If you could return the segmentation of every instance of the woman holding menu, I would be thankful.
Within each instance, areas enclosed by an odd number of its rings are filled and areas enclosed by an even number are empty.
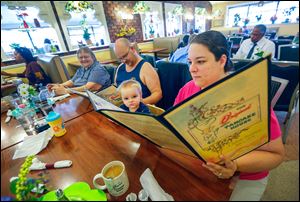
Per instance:
[[[267,183],[269,170],[270,170],[276,167],[283,161],[284,153],[284,149],[281,137],[281,132],[279,124],[274,112],[271,108],[270,125],[270,142],[234,160],[231,160],[230,156],[221,156],[221,163],[215,164],[217,163],[208,162],[202,165],[221,179],[228,179],[238,175],[238,179],[234,187],[230,199],[231,201],[240,200],[259,201],[266,187]],[[226,76],[230,70],[229,52],[226,39],[220,32],[214,31],[207,31],[196,36],[191,43],[188,54],[188,60],[190,64],[190,72],[193,79],[184,86],[179,92],[175,101],[174,106],[187,98]]]

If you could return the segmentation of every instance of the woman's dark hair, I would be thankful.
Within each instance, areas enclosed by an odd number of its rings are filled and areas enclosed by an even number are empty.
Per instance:
[[[27,64],[33,61],[36,61],[36,59],[34,58],[32,53],[28,48],[24,47],[19,47],[15,48],[15,51],[21,55],[24,59],[26,64]]]
[[[51,41],[50,40],[46,38],[45,40],[44,38],[44,43],[51,44]]]
[[[224,35],[221,33],[220,32],[211,30],[212,31],[207,31],[197,35],[197,36],[192,39],[191,44],[195,43],[197,44],[201,44],[207,47],[211,53],[215,56],[216,61],[219,61],[222,55],[224,54],[227,56],[227,60],[224,68],[225,72],[231,71],[233,70],[233,66],[231,61],[230,60],[230,52],[229,48],[228,43]]]

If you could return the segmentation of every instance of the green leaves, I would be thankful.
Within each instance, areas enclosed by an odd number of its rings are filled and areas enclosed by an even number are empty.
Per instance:
[[[78,13],[86,11],[89,9],[94,10],[94,8],[92,4],[90,3],[92,2],[84,1],[68,1],[65,6],[65,11],[68,12],[76,12]]]

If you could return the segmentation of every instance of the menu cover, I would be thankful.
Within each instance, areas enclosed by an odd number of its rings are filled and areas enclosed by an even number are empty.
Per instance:
[[[198,157],[204,161],[216,162],[220,162],[220,155],[226,155],[231,157],[231,159],[235,159],[261,146],[270,140],[269,130],[270,110],[270,100],[269,96],[270,76],[269,71],[270,61],[270,57],[266,58],[262,58],[244,67],[202,90],[177,105],[172,107],[162,114],[158,116],[139,113],[126,112],[92,92],[88,91],[90,99],[96,111],[104,115],[149,140],[159,146],[179,152]]]

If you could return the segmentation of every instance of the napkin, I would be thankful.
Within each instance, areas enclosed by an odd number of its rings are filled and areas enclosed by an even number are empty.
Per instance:
[[[53,136],[52,128],[51,130],[49,127],[49,129],[35,135],[27,136],[24,139],[23,144],[18,147],[14,154],[13,159],[15,159],[37,154],[45,148]]]
[[[144,190],[148,193],[151,200],[154,201],[174,201],[174,198],[163,190],[154,177],[150,169],[148,167],[141,176],[140,179],[141,184]]]

